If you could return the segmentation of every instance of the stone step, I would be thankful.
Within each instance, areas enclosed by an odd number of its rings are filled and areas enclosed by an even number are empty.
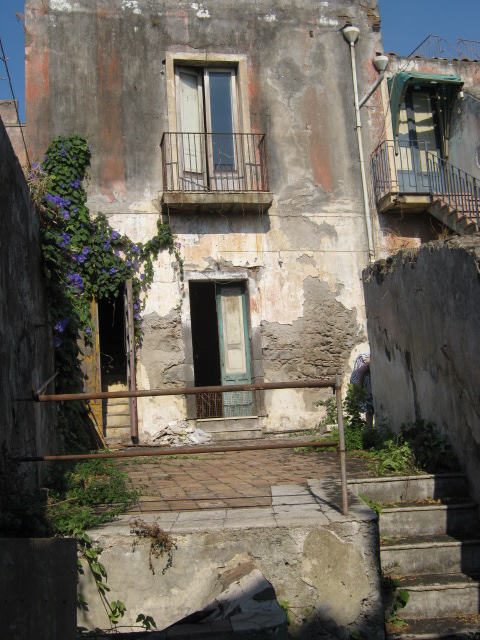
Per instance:
[[[397,628],[393,625],[388,625],[387,630],[387,640],[394,640],[472,640],[480,637],[479,622],[479,616],[473,616],[447,617],[441,618],[413,619],[408,619],[402,618],[405,624],[403,628]]]
[[[353,479],[348,481],[349,488],[355,493],[364,495],[368,500],[389,502],[423,500],[427,498],[443,499],[457,497],[468,497],[468,489],[465,474],[456,472],[455,473],[433,474],[428,474],[417,476],[396,476],[381,478],[369,478]]]
[[[479,613],[480,581],[480,574],[470,576],[463,573],[449,574],[441,574],[428,574],[412,576],[401,578],[398,588],[407,590],[409,597],[408,603],[401,611],[401,616],[411,618],[438,618],[463,615],[474,615]]]
[[[468,573],[480,571],[480,537],[470,537],[466,535],[461,539],[447,535],[437,536],[415,536],[387,541],[380,549],[382,567],[384,571],[393,567],[395,572],[404,575],[438,573]]]
[[[131,421],[130,420],[130,414],[116,414],[114,415],[107,415],[106,419],[105,424],[107,431],[111,430],[113,428],[130,428]]]
[[[108,402],[106,406],[106,411],[107,415],[130,413],[130,406],[129,402]]]
[[[120,439],[125,440],[130,439],[130,423],[128,426],[118,427],[112,427],[107,430],[106,436],[107,440],[110,438]]]
[[[236,442],[240,440],[260,439],[262,435],[262,431],[258,429],[253,429],[248,431],[218,431],[210,433],[211,437],[210,443],[230,441],[234,444]]]
[[[473,531],[478,527],[478,505],[472,501],[458,504],[428,504],[402,507],[384,508],[381,513],[379,523],[381,535],[391,536],[414,535],[429,535]]]

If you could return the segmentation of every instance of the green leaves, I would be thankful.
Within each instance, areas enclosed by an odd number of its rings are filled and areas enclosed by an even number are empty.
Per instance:
[[[123,616],[126,610],[124,603],[119,600],[110,603],[110,611],[108,612],[108,616],[111,622],[116,625]]]
[[[57,393],[81,392],[83,379],[79,361],[80,353],[79,340],[92,344],[93,327],[90,316],[90,309],[93,296],[98,300],[114,298],[123,292],[126,280],[132,279],[135,302],[134,324],[137,347],[142,341],[142,322],[141,313],[145,306],[145,297],[153,279],[153,263],[162,249],[175,253],[182,279],[182,263],[174,242],[170,227],[158,220],[156,235],[144,244],[135,244],[126,236],[113,229],[103,213],[92,217],[86,204],[86,193],[82,183],[90,166],[91,152],[85,137],[77,133],[52,139],[41,164],[35,163],[27,177],[33,200],[38,208],[41,225],[43,257],[54,343],[56,349]],[[77,448],[81,441],[87,448],[90,444],[84,425],[89,420],[85,407],[68,403],[59,407],[59,423],[66,433],[67,445]],[[60,331],[56,326],[67,317],[68,326]],[[79,514],[79,524],[83,517]]]
[[[146,629],[144,630],[149,630],[156,629],[157,627],[154,619],[150,616],[146,616],[142,613],[137,616],[136,623],[141,623],[141,626]]]

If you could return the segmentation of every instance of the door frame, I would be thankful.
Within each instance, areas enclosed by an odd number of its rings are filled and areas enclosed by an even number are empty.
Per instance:
[[[264,380],[261,333],[260,324],[252,324],[252,316],[250,312],[250,296],[252,291],[256,291],[258,285],[247,269],[229,271],[199,272],[193,271],[184,273],[184,279],[187,291],[189,282],[214,281],[219,284],[234,283],[244,283],[245,289],[245,306],[247,318],[247,326],[249,341],[249,352],[252,383],[261,384]],[[189,298],[182,307],[181,315],[182,325],[182,335],[185,351],[185,386],[194,387],[195,383],[191,320]],[[188,394],[186,398],[186,419],[196,420],[195,396]],[[266,411],[263,391],[256,391],[256,416],[266,416]]]

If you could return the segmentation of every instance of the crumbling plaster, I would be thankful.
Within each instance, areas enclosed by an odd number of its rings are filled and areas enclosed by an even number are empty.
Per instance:
[[[377,4],[372,1],[337,0],[329,2],[254,2],[250,0],[203,3],[208,15],[198,15],[189,1],[165,0],[153,6],[145,0],[121,5],[105,0],[82,0],[69,4],[26,0],[27,61],[27,129],[34,155],[41,155],[50,137],[76,129],[88,136],[94,158],[88,188],[90,209],[107,213],[113,226],[139,242],[150,238],[160,215],[171,223],[186,272],[210,272],[212,262],[245,270],[255,285],[249,292],[251,335],[261,333],[265,347],[276,332],[296,352],[295,369],[286,370],[284,359],[266,356],[265,376],[278,379],[280,372],[294,379],[331,372],[334,366],[347,374],[353,358],[352,350],[366,340],[361,272],[368,258],[355,130],[349,50],[340,30],[348,19],[359,25],[362,33],[357,48],[361,88],[376,76],[370,60],[381,47],[380,35],[372,29],[371,14]],[[172,96],[167,83],[169,57],[187,51],[193,56],[234,56],[246,61],[248,97],[250,127],[268,135],[268,171],[274,203],[268,211],[256,214],[227,216],[218,210],[203,216],[160,211],[162,169],[159,143],[171,120]],[[139,382],[147,388],[161,383],[182,386],[189,363],[180,333],[189,316],[188,288],[181,285],[179,267],[171,254],[162,253],[156,265],[154,281],[146,301],[144,345],[139,354]],[[327,307],[339,326],[349,316],[347,332],[331,334],[336,343],[334,359],[312,362],[311,353],[323,358],[322,341],[325,328],[313,322],[308,342],[297,347],[296,330],[314,304],[317,318],[322,318]],[[148,410],[146,401],[139,401],[144,431],[153,431],[160,412]],[[304,404],[300,394],[299,409],[302,425],[311,421],[310,399]],[[183,401],[177,399],[168,414],[184,419]],[[310,298],[308,284],[314,279],[323,295]],[[160,348],[171,336],[171,328],[177,322],[173,349]],[[366,146],[371,146],[368,131],[363,130]],[[288,415],[284,412],[280,424],[288,425]],[[270,326],[268,339],[262,333]]]
[[[301,498],[311,503],[296,504],[296,495],[289,494],[295,486],[274,487],[276,494],[282,493],[289,504],[271,508],[211,510],[207,513],[165,513],[145,517],[148,523],[157,522],[160,527],[171,534],[175,543],[172,566],[163,573],[167,557],[152,558],[153,573],[149,568],[149,539],[136,539],[126,517],[90,533],[103,549],[101,560],[107,568],[111,593],[126,602],[127,608],[122,624],[131,625],[140,611],[153,616],[159,628],[163,628],[203,608],[222,592],[222,574],[242,558],[255,566],[272,585],[278,602],[289,601],[290,629],[291,637],[309,640],[316,638],[347,640],[355,634],[377,640],[384,640],[383,609],[380,590],[380,569],[378,551],[378,521],[375,515],[357,500],[348,517],[340,515],[336,507],[324,502],[320,509],[306,494]],[[109,625],[90,575],[86,570],[79,582],[79,590],[89,603],[88,610],[79,613],[79,624],[91,628]],[[315,494],[324,490],[311,480]]]

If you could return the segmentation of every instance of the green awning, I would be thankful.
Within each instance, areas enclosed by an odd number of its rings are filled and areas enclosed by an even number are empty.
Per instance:
[[[461,77],[454,75],[440,75],[406,72],[398,72],[392,77],[388,79],[388,85],[390,97],[390,103],[394,138],[398,133],[400,110],[401,105],[408,87],[411,86],[415,89],[429,88],[437,92],[440,102],[440,107],[443,129],[448,139],[448,128],[450,112],[454,101],[463,84]]]

